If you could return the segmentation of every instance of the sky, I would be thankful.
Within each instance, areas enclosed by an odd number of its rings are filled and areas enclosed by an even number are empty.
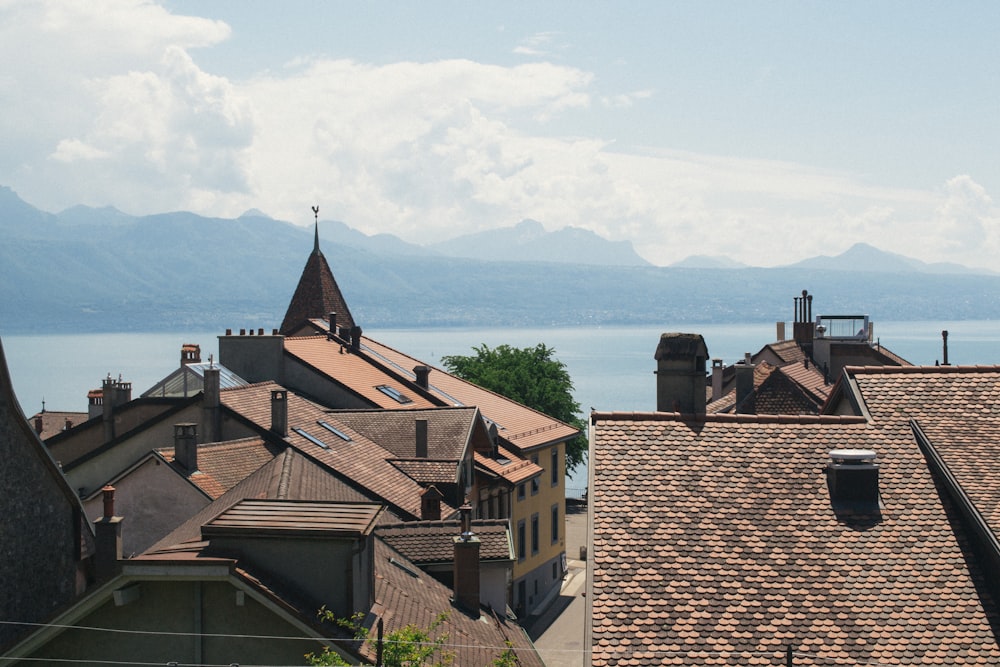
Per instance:
[[[185,210],[208,216],[235,217],[252,208],[294,224],[311,225],[316,204],[322,219],[337,219],[367,234],[388,233],[421,244],[535,219],[551,232],[572,225],[611,239],[631,241],[641,257],[664,266],[692,255],[723,256],[755,266],[778,266],[814,256],[839,254],[858,241],[928,262],[948,261],[1000,271],[1000,31],[1000,2],[497,2],[280,2],[253,0],[89,0],[0,1],[0,182],[37,208],[56,213],[73,205],[112,206],[133,215]]]

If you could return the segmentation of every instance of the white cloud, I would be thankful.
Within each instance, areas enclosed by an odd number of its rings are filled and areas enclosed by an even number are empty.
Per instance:
[[[192,48],[210,46],[228,38],[230,28],[218,22],[172,15],[150,2],[102,0],[102,14],[70,3],[0,5],[0,53],[14,73],[0,76],[0,99],[11,112],[0,116],[0,134],[12,149],[0,157],[0,184],[10,184],[28,200],[52,211],[75,203],[110,204],[137,214],[186,208],[208,215],[235,215],[254,207],[291,221],[311,222],[310,205],[367,232],[392,232],[419,243],[535,218],[551,230],[573,224],[614,239],[629,239],[651,261],[666,264],[692,254],[724,255],[755,265],[785,264],[816,254],[837,254],[859,240],[926,260],[947,260],[997,268],[999,215],[988,193],[969,176],[957,176],[935,191],[877,186],[848,173],[826,171],[799,164],[651,148],[625,152],[611,138],[555,135],[568,112],[609,114],[652,97],[650,89],[615,96],[600,93],[592,72],[542,61],[508,67],[463,60],[370,64],[344,59],[303,58],[246,81],[231,80],[201,67]],[[541,33],[525,44],[532,49],[552,48],[557,35]]]

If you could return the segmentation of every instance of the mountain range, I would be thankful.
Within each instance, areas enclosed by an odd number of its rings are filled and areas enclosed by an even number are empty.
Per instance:
[[[1000,276],[970,273],[965,267],[930,265],[861,244],[836,257],[818,257],[783,268],[752,268],[723,263],[727,268],[688,266],[654,267],[637,255],[628,241],[610,241],[576,227],[547,233],[539,222],[529,221],[428,246],[413,245],[389,234],[367,235],[341,222],[320,221],[321,246],[358,321],[369,327],[478,326],[605,326],[617,324],[692,323],[787,320],[792,314],[793,299],[805,287],[818,296],[824,312],[865,312],[884,320],[1000,318]],[[20,199],[11,189],[0,187],[0,333],[135,331],[173,331],[278,326],[313,243],[313,230],[278,221],[252,209],[236,219],[206,218],[185,211],[134,217],[111,208],[74,207],[57,214],[43,212]]]

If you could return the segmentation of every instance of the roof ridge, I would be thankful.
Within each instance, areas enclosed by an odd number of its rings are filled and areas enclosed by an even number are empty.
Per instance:
[[[845,371],[856,374],[900,374],[939,373],[943,374],[956,373],[969,373],[1000,372],[1000,365],[994,364],[992,365],[938,365],[912,366],[846,366]]]
[[[868,422],[864,417],[851,415],[765,415],[720,413],[700,414],[669,412],[630,412],[624,411],[598,412],[591,412],[591,424],[600,421],[667,421],[700,422],[754,423],[769,424],[864,424]]]

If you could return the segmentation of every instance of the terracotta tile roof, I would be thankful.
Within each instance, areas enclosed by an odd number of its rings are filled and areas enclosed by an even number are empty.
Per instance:
[[[787,645],[793,647],[795,666],[843,664],[899,665],[999,664],[1000,648],[991,628],[992,601],[977,592],[979,581],[966,564],[965,539],[955,535],[949,502],[943,502],[910,429],[872,424],[859,417],[713,415],[693,421],[674,414],[595,413],[591,493],[593,593],[593,665],[693,665],[782,664]],[[874,449],[878,454],[883,509],[877,516],[834,513],[824,472],[830,449]]]
[[[409,477],[423,486],[434,484],[439,485],[457,483],[458,473],[455,461],[450,460],[446,461],[423,459],[388,459],[394,466]]]
[[[801,363],[807,358],[804,349],[793,339],[775,342],[764,346],[764,348],[753,356],[754,361],[768,350],[784,363]]]
[[[386,634],[410,624],[423,628],[430,627],[439,611],[449,610],[449,617],[442,631],[448,634],[446,649],[454,652],[454,664],[471,666],[488,665],[501,655],[508,641],[512,644],[519,664],[525,667],[543,666],[542,662],[523,629],[514,622],[498,616],[485,616],[475,619],[451,606],[452,591],[429,576],[415,569],[416,577],[391,563],[393,559],[400,560],[406,557],[381,540],[376,540],[376,602],[371,613],[384,617]],[[376,657],[371,653],[369,659]]]
[[[212,499],[217,498],[254,472],[263,465],[272,461],[282,448],[270,443],[259,437],[251,437],[236,440],[198,445],[198,470],[192,473],[173,461],[175,450],[171,447],[157,450],[163,457],[172,463],[177,471],[199,487]]]
[[[539,412],[451,375],[447,372],[427,365],[432,369],[429,376],[430,393],[447,405],[477,406],[485,418],[497,424],[500,437],[522,452],[571,438],[579,433],[576,429]],[[362,347],[364,351],[387,364],[401,373],[415,379],[412,367],[427,364],[367,337],[363,337]]]
[[[498,456],[494,458],[477,452],[475,456],[475,462],[477,466],[505,480],[511,484],[517,484],[539,475],[544,471],[542,467],[528,459],[522,458],[518,455],[502,447],[498,447]]]
[[[399,457],[412,458],[416,456],[416,439],[415,420],[424,420],[428,421],[427,440],[427,459],[460,461],[469,446],[475,422],[480,416],[476,407],[441,407],[432,409],[394,410],[337,410],[331,412],[339,421],[381,445]]]
[[[454,558],[454,549],[453,538],[461,534],[461,522],[457,521],[422,521],[380,525],[376,532],[377,536],[418,565],[453,562]],[[472,532],[481,539],[480,560],[514,560],[514,554],[510,536],[509,521],[505,519],[480,519],[472,521]]]
[[[379,497],[343,479],[318,462],[294,449],[290,448],[276,455],[273,460],[261,467],[150,548],[149,552],[161,551],[176,545],[200,539],[203,524],[244,499],[302,500],[359,503],[382,502]],[[383,520],[392,523],[401,520],[397,514],[383,511]]]
[[[307,261],[280,328],[280,333],[288,334],[312,318],[328,318],[331,313],[337,313],[337,326],[353,328],[355,323],[345,300],[326,260],[319,248],[318,232],[314,248]]]
[[[813,398],[820,406],[826,400],[832,388],[832,383],[828,382],[822,371],[812,363],[799,362],[786,364],[780,368],[781,372],[787,376]]]
[[[391,463],[392,453],[338,421],[335,415],[289,391],[287,397],[287,420],[288,432],[285,441],[338,474],[371,491],[392,507],[416,517],[420,516],[420,486]],[[268,430],[271,424],[271,391],[282,388],[273,381],[220,391],[220,399],[225,407],[256,423],[261,429]],[[323,426],[320,422],[326,422],[351,438],[345,441]]]
[[[285,352],[312,367],[338,384],[361,398],[372,406],[388,409],[421,409],[433,407],[437,404],[428,399],[365,356],[349,352],[347,347],[334,340],[330,340],[325,336],[287,337],[284,342]],[[402,403],[378,387],[387,387],[400,393],[407,401]]]

